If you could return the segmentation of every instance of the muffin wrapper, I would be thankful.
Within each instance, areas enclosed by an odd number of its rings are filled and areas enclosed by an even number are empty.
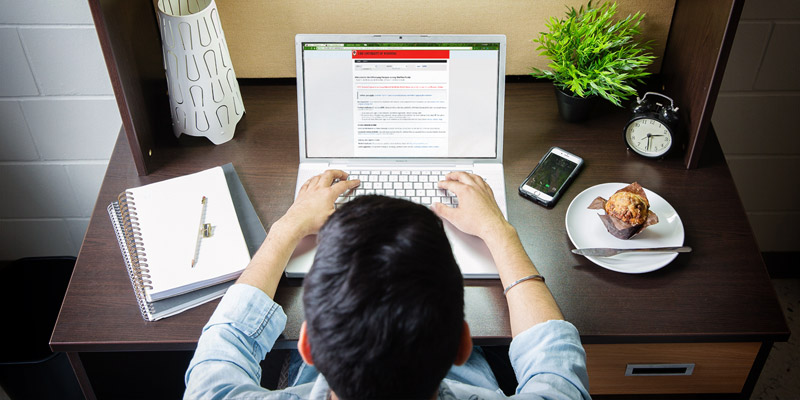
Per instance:
[[[658,223],[658,217],[652,210],[648,210],[648,216],[646,221],[642,224],[634,225],[624,222],[615,217],[604,214],[597,214],[601,220],[609,233],[615,237],[624,240],[630,239],[643,231],[646,227]],[[635,193],[647,199],[646,195],[643,189],[638,183],[635,182],[617,191],[618,192],[623,191]],[[606,199],[602,197],[596,197],[587,208],[605,210]]]

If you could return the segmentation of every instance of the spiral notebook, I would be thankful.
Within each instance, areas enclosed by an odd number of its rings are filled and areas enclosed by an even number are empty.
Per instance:
[[[107,207],[140,309],[145,320],[153,321],[170,316],[220,297],[241,273],[267,235],[231,163],[223,166],[127,190]],[[210,228],[210,236],[204,238],[200,232],[205,222]],[[206,204],[200,200],[205,197]]]

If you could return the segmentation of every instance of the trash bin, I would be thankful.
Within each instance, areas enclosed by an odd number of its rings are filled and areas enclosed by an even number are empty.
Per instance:
[[[65,353],[50,351],[49,342],[75,263],[75,257],[39,257],[18,259],[0,270],[0,303],[3,308],[0,334],[0,384],[12,400],[27,399],[82,399],[83,395]]]

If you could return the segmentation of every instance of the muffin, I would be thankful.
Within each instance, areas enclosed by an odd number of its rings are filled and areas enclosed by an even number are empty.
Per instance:
[[[647,227],[658,223],[658,217],[650,208],[649,202],[642,186],[635,182],[615,192],[608,200],[601,197],[594,198],[588,209],[603,209],[606,215],[598,214],[609,233],[620,239],[627,240],[640,233]]]

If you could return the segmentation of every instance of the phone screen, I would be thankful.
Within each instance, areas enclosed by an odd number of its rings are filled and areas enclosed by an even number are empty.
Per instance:
[[[570,176],[578,164],[559,156],[551,152],[541,163],[533,174],[525,184],[526,185],[540,192],[549,196],[554,196],[558,190],[566,181]]]

